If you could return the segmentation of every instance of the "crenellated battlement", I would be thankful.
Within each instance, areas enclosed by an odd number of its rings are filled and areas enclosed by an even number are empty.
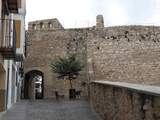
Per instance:
[[[59,22],[57,18],[53,18],[55,19],[50,19],[40,20],[29,22],[28,26],[28,30],[60,30],[64,29],[64,28],[60,22]],[[99,28],[104,28],[104,24],[103,15],[97,15],[96,20],[96,24],[95,28],[101,29]]]
[[[38,21],[29,22],[28,29],[29,30],[55,30],[64,29],[64,28],[60,22],[59,23],[58,19],[54,18],[54,19],[38,20]]]

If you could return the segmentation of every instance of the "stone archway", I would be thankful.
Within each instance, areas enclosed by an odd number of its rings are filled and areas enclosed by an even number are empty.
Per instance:
[[[32,70],[30,71],[25,74],[24,85],[24,99],[43,99],[44,87],[44,73],[38,70]]]

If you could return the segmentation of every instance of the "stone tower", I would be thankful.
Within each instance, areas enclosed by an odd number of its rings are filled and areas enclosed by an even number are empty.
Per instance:
[[[97,15],[96,20],[96,27],[99,28],[103,28],[104,26],[104,24],[103,15]]]

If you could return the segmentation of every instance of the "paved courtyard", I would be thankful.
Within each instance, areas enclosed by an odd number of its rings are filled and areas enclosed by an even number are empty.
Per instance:
[[[100,119],[97,115],[90,107],[88,102],[84,100],[61,100],[57,101],[53,100],[38,100],[36,101],[22,101],[15,104],[12,108],[8,110],[4,116],[3,115],[2,120],[100,120]]]

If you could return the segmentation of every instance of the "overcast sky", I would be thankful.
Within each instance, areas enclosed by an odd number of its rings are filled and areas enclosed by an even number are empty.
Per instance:
[[[86,27],[95,25],[96,17],[96,15],[101,14],[105,17],[104,18],[105,26],[127,25],[139,25],[137,24],[144,25],[160,25],[160,0],[26,0],[27,2],[27,8],[26,25],[28,21],[32,21],[36,20],[45,19],[58,18],[62,25],[66,28],[82,27]]]

